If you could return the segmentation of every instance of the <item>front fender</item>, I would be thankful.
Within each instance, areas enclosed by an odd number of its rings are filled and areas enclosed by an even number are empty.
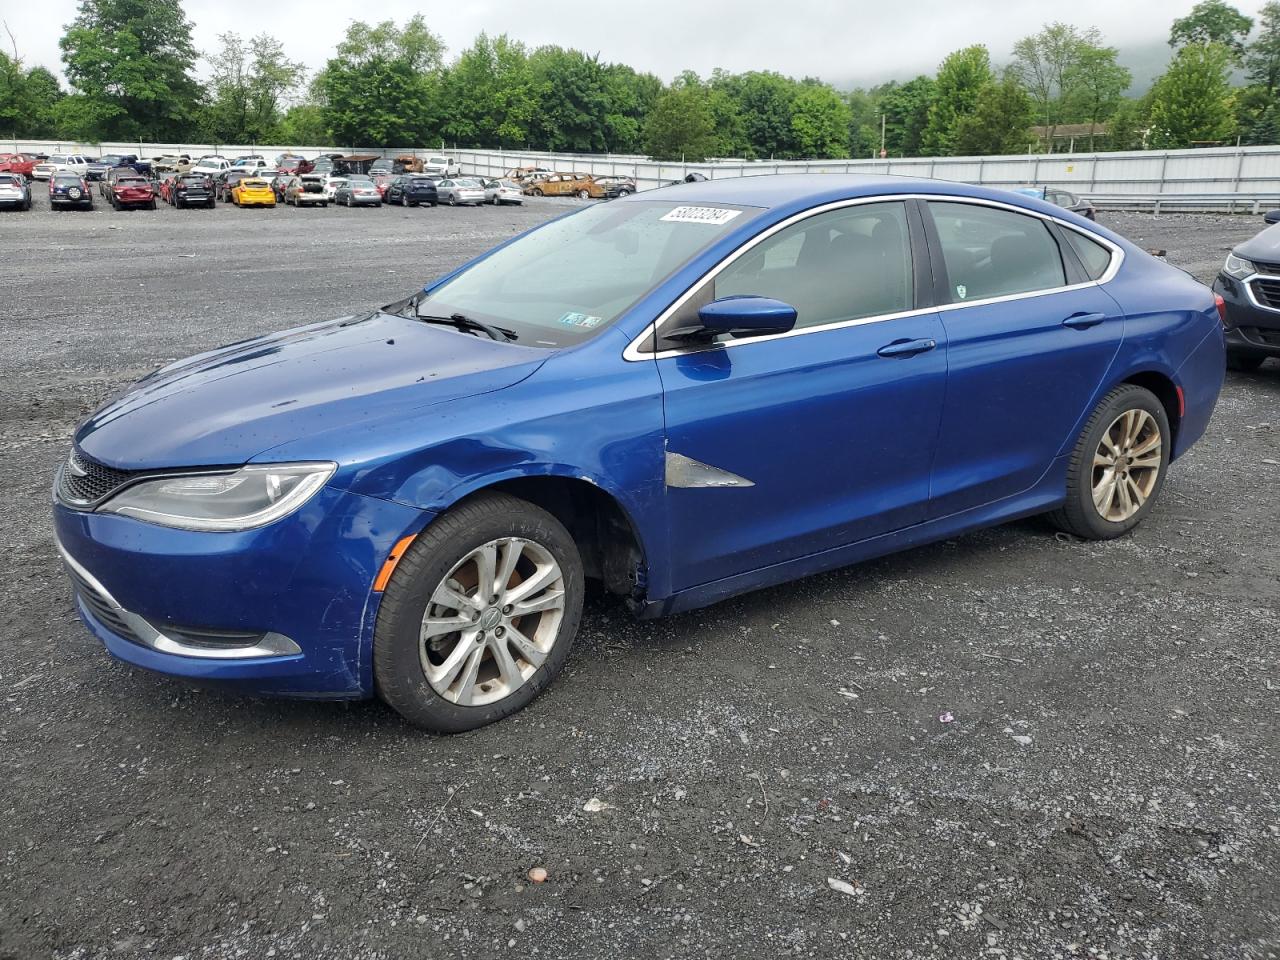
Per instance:
[[[414,420],[375,424],[361,435],[361,444],[371,455],[354,457],[361,465],[351,480],[351,490],[433,512],[442,512],[465,497],[504,481],[532,477],[556,477],[586,481],[610,496],[631,520],[651,568],[650,591],[659,596],[666,590],[667,529],[665,508],[664,427],[661,387],[653,361],[627,362],[621,356],[625,336],[612,330],[578,347],[558,352],[527,379],[491,393],[438,405]]]

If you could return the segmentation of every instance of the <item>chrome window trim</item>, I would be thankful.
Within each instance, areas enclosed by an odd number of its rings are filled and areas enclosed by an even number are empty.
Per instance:
[[[905,193],[850,198],[816,206],[792,215],[751,238],[705,272],[638,334],[628,344],[622,354],[625,361],[655,360],[787,338],[838,329],[1017,300],[1104,285],[1115,278],[1125,257],[1125,250],[1112,241],[1058,217],[1029,210],[1017,205],[995,200],[940,194]],[[784,229],[811,217],[834,210],[873,203],[903,202],[911,199],[988,206],[1054,223],[1065,229],[1072,230],[1110,250],[1112,258],[1107,270],[1096,280],[978,300],[946,304],[889,314],[875,315],[795,329],[780,333],[654,352],[644,352],[639,348],[706,283],[758,244]]]
[[[1262,273],[1256,271],[1246,279],[1239,282],[1244,286],[1248,298],[1255,307],[1261,310],[1274,313],[1280,313],[1280,308],[1270,306],[1259,302],[1253,290],[1252,284],[1256,280],[1264,280],[1280,282],[1280,276]]]
[[[302,652],[297,643],[282,634],[271,632],[264,634],[256,644],[242,646],[208,647],[184,643],[167,636],[142,617],[124,608],[94,576],[71,556],[59,540],[55,539],[55,544],[64,563],[91,587],[98,595],[135,633],[142,645],[161,653],[197,659],[218,660],[262,658],[295,655]]]

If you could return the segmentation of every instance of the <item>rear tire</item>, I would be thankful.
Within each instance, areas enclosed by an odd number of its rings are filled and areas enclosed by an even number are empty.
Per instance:
[[[563,525],[551,514],[523,500],[500,494],[484,494],[442,515],[417,538],[400,561],[381,601],[373,642],[373,670],[379,696],[409,722],[434,732],[453,733],[474,729],[506,717],[528,704],[550,683],[564,665],[580,622],[583,594],[583,568],[576,545]],[[528,592],[528,598],[551,601],[543,612],[512,616],[505,592],[536,576],[547,585]],[[519,564],[506,576],[496,572],[490,590],[482,590],[481,565],[471,559],[488,547],[492,569],[500,571],[514,540],[520,541]],[[459,631],[438,634],[425,644],[421,636],[426,620],[447,625],[457,620]],[[447,680],[439,676],[452,656],[459,667]],[[510,672],[499,672],[499,651],[508,653]],[[458,598],[458,607],[439,600],[442,594]],[[433,685],[426,670],[438,671]],[[479,705],[462,705],[471,698],[482,701]],[[462,605],[476,595],[475,606]]]
[[[1227,369],[1240,372],[1254,372],[1266,361],[1264,356],[1228,352],[1226,359]]]
[[[1121,384],[1104,397],[1086,423],[1068,462],[1065,503],[1049,517],[1058,528],[1085,540],[1110,540],[1129,531],[1145,518],[1157,500],[1167,474],[1172,434],[1164,407],[1151,392],[1134,384]]]

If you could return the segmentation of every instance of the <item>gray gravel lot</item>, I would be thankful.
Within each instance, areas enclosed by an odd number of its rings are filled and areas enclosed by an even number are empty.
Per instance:
[[[567,671],[523,714],[476,733],[441,740],[408,728],[381,705],[237,700],[115,664],[76,619],[50,537],[48,485],[76,420],[123,383],[170,359],[261,332],[381,304],[566,205],[549,199],[516,209],[114,211],[1,213],[0,524],[3,534],[0,786],[0,958],[118,958],[768,957],[919,958],[1274,958],[1280,955],[1280,823],[1276,647],[1280,624],[1280,363],[1229,378],[1209,434],[1173,471],[1158,510],[1132,536],[1106,544],[1071,542],[1036,521],[1014,524],[748,596],[670,620],[637,624],[613,601],[593,599]],[[1107,222],[1208,280],[1230,246],[1261,228],[1258,218],[1124,215]],[[545,884],[525,880],[535,865],[549,872]]]

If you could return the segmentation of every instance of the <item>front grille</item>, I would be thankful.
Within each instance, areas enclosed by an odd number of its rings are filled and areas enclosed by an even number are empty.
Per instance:
[[[1251,285],[1255,297],[1260,304],[1276,309],[1280,309],[1280,280],[1259,279],[1253,281]]]
[[[139,472],[115,469],[89,459],[73,449],[59,476],[58,494],[63,501],[79,506],[88,506],[99,502],[136,477]]]
[[[1276,262],[1270,263],[1253,260],[1252,262],[1259,273],[1280,276],[1280,262]]]
[[[114,607],[103,597],[91,583],[78,574],[74,568],[67,566],[68,573],[71,578],[76,594],[92,617],[108,630],[120,637],[135,643],[143,642]]]

